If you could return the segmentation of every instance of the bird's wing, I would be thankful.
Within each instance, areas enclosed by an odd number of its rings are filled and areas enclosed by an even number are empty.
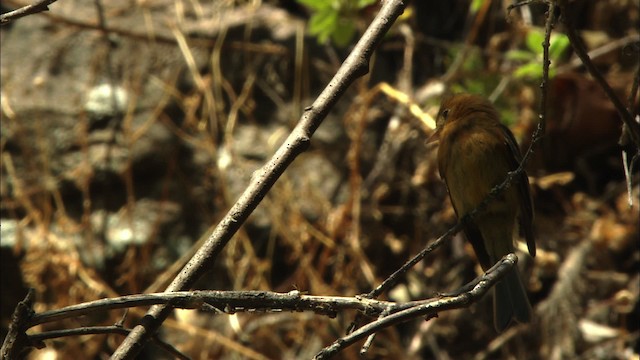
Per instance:
[[[487,251],[484,240],[481,233],[477,227],[473,220],[467,220],[463,225],[463,231],[467,239],[471,244],[473,248],[477,258],[482,268],[485,270],[489,269],[493,264]],[[452,205],[459,221],[463,221],[463,214],[460,214],[452,200]],[[447,191],[449,192],[449,188],[446,179],[442,177],[447,187]]]
[[[473,221],[469,221],[463,225],[465,235],[470,243],[471,243],[477,258],[483,270],[488,270],[493,264],[485,246],[485,243],[481,233]]]
[[[520,199],[520,213],[519,218],[520,230],[523,234],[527,242],[528,249],[531,256],[535,256],[536,252],[536,246],[533,231],[533,207],[530,192],[530,186],[528,178],[525,172],[523,172],[515,179],[517,183],[516,185]],[[501,129],[505,136],[506,144],[510,149],[509,154],[513,154],[509,159],[511,171],[516,170],[519,166],[522,158],[516,141],[510,130],[505,126],[500,124]]]

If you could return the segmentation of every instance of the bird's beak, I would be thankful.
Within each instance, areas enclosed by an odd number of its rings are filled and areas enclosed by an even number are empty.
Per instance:
[[[440,128],[436,128],[434,132],[427,138],[426,143],[426,144],[430,144],[439,141],[440,137]]]

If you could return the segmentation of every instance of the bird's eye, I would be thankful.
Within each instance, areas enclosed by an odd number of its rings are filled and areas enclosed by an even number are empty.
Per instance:
[[[446,120],[449,114],[450,110],[448,109],[444,109],[441,114],[444,120]]]

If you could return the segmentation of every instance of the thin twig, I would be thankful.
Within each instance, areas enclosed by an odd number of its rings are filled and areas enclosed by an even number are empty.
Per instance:
[[[631,144],[631,134],[628,127],[625,123],[622,129],[622,133],[618,142],[621,147],[623,147],[622,154],[622,163],[625,175],[627,190],[627,201],[630,208],[633,207],[632,184],[632,178],[631,174],[633,171],[634,165],[640,155],[640,150],[636,149],[635,153],[629,162],[628,157],[628,152],[626,148]],[[627,109],[632,115],[635,111],[636,105],[636,97],[637,97],[640,79],[640,61],[639,63],[634,76],[634,80],[627,102]],[[637,120],[640,114],[635,113],[634,115]]]
[[[541,0],[527,0],[521,2],[512,4],[507,7],[507,15],[510,15],[511,11],[516,8],[533,4],[540,3],[543,1]]]
[[[554,2],[548,2],[547,17],[545,27],[545,36],[542,44],[543,50],[543,63],[542,80],[540,85],[541,91],[541,96],[539,114],[539,120],[538,129],[543,134],[545,133],[546,125],[547,93],[548,94],[549,69],[550,63],[549,55],[550,39],[554,24],[557,9]],[[530,145],[529,151],[532,149]]]
[[[130,30],[131,28],[113,26],[103,29],[98,22],[81,20],[61,15],[54,12],[46,12],[42,14],[53,22],[60,23],[82,29],[106,31],[110,34],[119,35],[123,37],[151,43],[160,43],[173,45],[177,45],[175,37],[169,34],[163,33],[156,33],[151,35],[146,32],[142,33]],[[283,56],[288,55],[289,51],[284,45],[269,43],[248,43],[245,41],[226,41],[223,45],[218,34],[206,38],[193,35],[186,37],[189,44],[195,47],[213,48],[220,46],[224,49],[239,50],[254,53],[260,53]],[[13,4],[15,0],[11,0],[6,2]],[[6,14],[0,15],[5,16]]]
[[[31,335],[28,335],[29,341],[34,342],[43,342],[41,341],[64,337],[88,335],[113,334],[128,335],[131,330],[117,325],[113,325],[111,326],[102,326],[84,327],[72,329],[53,330]],[[171,345],[163,341],[156,337],[152,337],[151,341],[161,349],[176,357],[174,358],[187,360],[191,359]]]
[[[0,15],[0,25],[4,25],[9,23],[19,18],[38,13],[46,11],[50,9],[47,7],[58,0],[42,0],[30,5],[24,6],[18,9]]]
[[[29,341],[25,332],[28,327],[28,322],[33,314],[33,306],[35,298],[35,290],[30,288],[25,298],[25,299],[19,302],[14,311],[7,335],[6,335],[1,348],[0,349],[0,360],[21,358],[25,351],[34,344]]]
[[[570,17],[571,12],[567,7],[567,2],[564,0],[559,2],[563,19],[566,26],[566,33],[575,52],[591,75],[601,87],[612,103],[618,112],[623,122],[628,128],[628,132],[636,147],[640,147],[640,124],[634,120],[631,114],[620,99],[615,93],[602,74],[593,63],[588,55],[584,45],[573,25],[572,19]]]
[[[483,275],[472,289],[456,296],[443,298],[435,301],[426,303],[393,313],[390,315],[372,322],[337,340],[329,346],[321,350],[313,359],[326,359],[333,356],[343,349],[359,340],[364,338],[387,327],[414,319],[420,317],[435,317],[439,311],[462,308],[468,306],[484,296],[484,294],[508,272],[517,264],[517,256],[511,252],[503,258]]]

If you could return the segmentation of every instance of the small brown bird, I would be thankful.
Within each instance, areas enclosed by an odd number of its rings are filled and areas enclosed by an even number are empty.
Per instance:
[[[434,136],[439,137],[438,162],[440,175],[446,183],[452,204],[458,217],[461,218],[474,209],[484,200],[493,188],[504,181],[508,172],[514,171],[519,165],[521,157],[515,138],[509,129],[500,123],[498,111],[486,100],[479,96],[467,94],[458,94],[447,98],[443,101],[436,121],[437,125]],[[505,255],[514,252],[513,239],[513,230],[517,218],[520,224],[520,229],[526,239],[530,255],[535,256],[536,249],[532,231],[533,212],[527,175],[523,172],[520,176],[516,177],[515,182],[490,203],[486,209],[464,225],[464,233],[470,242],[483,269],[487,270]],[[517,267],[513,269],[496,286],[494,292],[494,324],[497,331],[503,331],[514,319],[520,322],[530,322],[532,310]]]

